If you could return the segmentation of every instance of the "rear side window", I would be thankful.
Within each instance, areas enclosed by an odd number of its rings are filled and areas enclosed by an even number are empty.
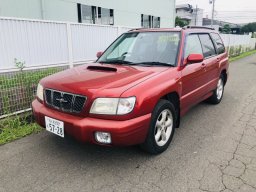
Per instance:
[[[210,57],[214,55],[216,55],[216,53],[215,48],[211,39],[209,35],[210,34],[199,34],[199,36],[202,46],[203,50],[203,54],[205,58]]]
[[[193,34],[188,36],[186,42],[185,53],[184,58],[186,58],[191,54],[203,54],[202,49],[202,48],[199,38],[197,34]]]
[[[218,35],[220,34],[212,33],[211,34],[211,35],[217,49],[218,54],[221,54],[225,52],[225,47],[223,42],[220,36]]]

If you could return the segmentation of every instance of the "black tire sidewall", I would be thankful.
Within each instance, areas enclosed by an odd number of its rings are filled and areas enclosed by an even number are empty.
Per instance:
[[[176,118],[176,113],[174,105],[170,102],[166,100],[160,100],[157,104],[153,111],[150,124],[149,131],[145,142],[142,146],[145,150],[153,154],[157,154],[161,153],[167,149],[172,140],[174,134],[176,121],[177,117]],[[166,109],[168,109],[171,111],[173,118],[173,124],[172,131],[170,137],[165,145],[161,146],[158,146],[155,140],[155,127],[157,119],[162,111]]]
[[[218,86],[214,92],[214,98],[215,96],[214,100],[215,99],[217,104],[220,103],[223,97],[224,93],[224,78],[222,74],[218,80],[219,82],[219,79],[222,79],[223,87],[223,91],[220,99],[218,99],[217,92]]]
[[[219,82],[219,79],[222,79],[223,86],[223,90],[222,95],[220,99],[218,99],[217,94],[217,89],[219,87],[216,87],[216,88],[213,92],[213,94],[209,99],[205,100],[209,102],[207,103],[215,104],[219,104],[221,101],[223,97],[225,88],[224,81],[224,76],[221,74],[218,80]]]

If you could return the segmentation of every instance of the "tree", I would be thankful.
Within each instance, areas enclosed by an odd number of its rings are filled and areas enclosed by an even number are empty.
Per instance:
[[[175,26],[183,27],[188,25],[190,23],[186,20],[184,20],[177,16],[175,20]]]
[[[222,30],[223,33],[229,34],[231,31],[230,25],[229,24],[225,24]]]
[[[242,33],[252,33],[252,37],[255,31],[256,33],[256,22],[252,22],[254,23],[249,23],[243,26],[242,29],[241,28]]]

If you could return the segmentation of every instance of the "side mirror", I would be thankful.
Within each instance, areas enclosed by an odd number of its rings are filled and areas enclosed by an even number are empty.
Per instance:
[[[204,60],[204,56],[201,54],[191,54],[187,57],[186,62],[186,64],[198,63],[203,61]]]
[[[96,57],[98,58],[102,56],[103,52],[97,52]]]

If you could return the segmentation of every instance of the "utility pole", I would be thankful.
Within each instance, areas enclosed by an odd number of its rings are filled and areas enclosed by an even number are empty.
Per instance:
[[[195,26],[197,26],[197,22],[198,12],[198,6],[196,4],[196,9],[195,22]]]
[[[41,19],[44,20],[45,18],[45,5],[44,0],[41,0],[40,3],[41,15]]]
[[[215,8],[215,0],[210,0],[210,4],[214,5],[212,7],[212,14],[211,23],[211,27],[213,27],[214,16]]]

